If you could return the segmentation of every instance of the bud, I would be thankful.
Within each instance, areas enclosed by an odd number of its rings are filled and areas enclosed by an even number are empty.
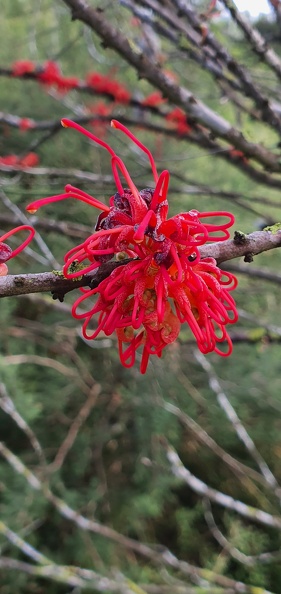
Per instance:
[[[12,249],[6,244],[1,242],[0,245],[0,264],[2,264],[7,261],[10,257],[12,253]]]

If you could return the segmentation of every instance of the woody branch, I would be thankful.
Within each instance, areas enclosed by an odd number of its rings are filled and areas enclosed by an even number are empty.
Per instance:
[[[97,287],[101,281],[108,277],[115,268],[128,262],[128,259],[121,262],[111,262],[101,265],[98,270],[92,273],[84,275],[80,280],[73,280],[65,279],[62,274],[56,272],[48,272],[33,274],[8,275],[0,279],[0,297],[4,297],[11,296],[42,292],[52,292],[54,296],[62,300],[66,293],[83,286]],[[205,245],[200,247],[200,253],[202,258],[211,257],[215,258],[218,264],[240,257],[251,257],[261,253],[281,246],[281,231],[274,233],[267,231],[258,231],[247,235],[238,235],[237,238]]]

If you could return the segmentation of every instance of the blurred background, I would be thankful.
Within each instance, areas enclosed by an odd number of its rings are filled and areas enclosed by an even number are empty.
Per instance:
[[[144,376],[139,373],[139,361],[131,370],[120,366],[116,338],[101,335],[94,341],[84,341],[78,322],[71,317],[71,306],[79,291],[68,294],[62,304],[46,293],[1,299],[0,388],[0,553],[0,594],[107,592],[162,594],[230,594],[234,592],[281,592],[280,509],[281,454],[280,299],[280,250],[272,250],[255,257],[251,264],[236,259],[223,265],[240,279],[235,295],[240,321],[229,330],[235,347],[231,358],[200,354],[187,326],[160,359],[153,357]],[[186,113],[144,79],[83,22],[72,19],[67,1],[3,0],[0,24],[0,225],[1,233],[28,220],[37,230],[36,241],[8,266],[10,274],[61,269],[64,254],[92,233],[99,213],[77,200],[51,204],[32,216],[25,213],[27,203],[62,191],[68,182],[107,203],[115,190],[108,153],[79,134],[60,128],[61,116],[76,119],[114,148],[124,161],[139,190],[154,185],[149,164],[137,147],[109,126],[112,116],[127,125],[152,151],[159,171],[168,168],[172,179],[169,193],[170,215],[189,210],[229,210],[236,215],[235,229],[249,233],[280,222],[280,131],[275,123],[281,115],[281,78],[237,19],[225,7],[233,2],[124,1],[102,3],[102,17],[120,32],[132,50],[149,58],[175,84],[185,88],[247,139],[254,151],[268,150],[276,166],[271,168],[214,134],[211,127]],[[280,2],[267,2],[268,13],[245,21],[263,37],[281,62]],[[95,9],[101,5],[94,0],[89,3]],[[223,56],[222,47],[231,59]]]

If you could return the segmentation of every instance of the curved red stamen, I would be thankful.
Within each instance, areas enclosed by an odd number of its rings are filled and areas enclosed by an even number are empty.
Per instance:
[[[117,166],[119,166],[120,170],[125,178],[132,193],[134,200],[130,200],[130,197],[128,196],[132,210],[133,218],[136,224],[140,221],[145,214],[147,210],[147,206],[145,202],[141,197],[135,185],[132,180],[126,167],[123,162],[119,157],[115,155],[112,159],[112,168],[115,181],[118,189],[118,183],[121,184],[117,169]],[[124,192],[122,187],[123,194]]]
[[[146,372],[149,360],[150,353],[144,344],[140,368],[140,372],[143,374],[147,373]]]
[[[158,175],[154,159],[151,152],[149,150],[144,144],[140,141],[122,124],[118,121],[114,119],[111,122],[111,126],[117,129],[119,129],[123,131],[142,151],[148,156],[151,166],[154,179],[157,184],[158,181]]]
[[[110,153],[111,157],[116,157],[116,155],[113,149],[105,142],[97,137],[86,129],[75,122],[64,117],[61,121],[62,126],[68,128],[66,127],[72,128],[80,132],[85,136],[96,143],[104,148]],[[117,187],[119,193],[123,194],[123,189],[121,184],[120,183],[120,179],[119,181],[115,179]]]
[[[170,252],[174,259],[174,261],[176,265],[178,273],[177,277],[175,280],[175,282],[181,283],[182,281],[183,275],[183,271],[181,263],[176,249],[174,245],[172,245],[170,251]]]
[[[91,140],[93,141],[104,148],[114,157],[115,153],[111,147],[105,142],[97,137],[86,129],[74,121],[67,118],[63,118],[61,121],[62,126],[66,128],[72,128],[80,132]]]
[[[35,234],[35,232],[34,228],[28,225],[21,225],[9,231],[2,236],[0,238],[0,242],[4,241],[16,233],[25,230],[29,231],[29,235],[23,243],[10,253],[9,257],[6,259],[8,260],[14,257],[24,249],[30,242],[33,238]]]
[[[165,169],[160,175],[154,192],[150,207],[153,211],[157,208],[158,204],[166,200],[167,196],[169,182],[170,176],[169,172]]]
[[[105,212],[109,212],[110,208],[94,198],[88,195],[84,195],[84,193],[80,193],[80,194],[72,192],[69,192],[61,194],[43,198],[33,202],[28,205],[26,209],[29,213],[34,214],[38,209],[47,204],[67,199],[72,198],[79,200],[97,208]]]
[[[103,211],[108,212],[110,211],[110,207],[104,204],[100,201],[95,198],[89,194],[76,187],[71,185],[72,184],[67,184],[65,187],[65,192],[69,193],[70,192],[83,196],[91,201],[96,202],[103,205],[104,207]],[[94,206],[96,205],[94,204],[93,204]]]
[[[68,260],[67,261],[64,265],[62,270],[65,277],[65,278],[72,279],[76,278],[81,277],[86,274],[99,267],[100,266],[100,262],[94,262],[82,269],[80,269],[74,272],[69,272],[69,268],[74,262],[75,264],[76,260],[79,265],[83,260],[87,259],[87,255],[83,255],[83,257],[80,257],[74,256]]]
[[[143,241],[145,232],[149,224],[153,227],[155,227],[157,222],[155,214],[153,210],[149,210],[144,217],[137,230],[134,234],[132,239],[138,243]]]

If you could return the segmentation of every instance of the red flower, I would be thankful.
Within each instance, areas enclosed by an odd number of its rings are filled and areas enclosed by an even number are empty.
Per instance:
[[[32,61],[28,60],[18,60],[13,63],[12,68],[12,72],[13,76],[15,76],[19,77],[29,73],[33,73],[35,70],[35,65]]]
[[[35,230],[31,226],[27,225],[21,225],[11,230],[0,237],[0,276],[5,276],[8,272],[8,268],[6,264],[7,261],[16,256],[28,245],[34,236]],[[28,237],[18,247],[13,250],[8,245],[3,242],[14,234],[23,230],[27,230],[29,233]]]
[[[73,76],[72,77],[68,77],[60,76],[57,81],[57,85],[59,90],[64,93],[68,93],[67,92],[76,88],[79,87],[80,82],[78,78]]]
[[[4,157],[0,157],[0,165],[8,166],[12,167],[17,166],[18,162],[18,157],[15,155],[8,155]]]
[[[22,131],[25,131],[31,129],[35,127],[35,121],[29,118],[21,118],[20,121],[19,125],[19,129]]]
[[[146,98],[141,101],[142,105],[147,106],[155,107],[161,105],[167,101],[167,99],[163,98],[162,93],[158,91],[156,91],[147,96]]]
[[[87,75],[86,80],[86,84],[93,89],[98,93],[111,95],[118,103],[124,103],[126,104],[130,101],[131,95],[124,85],[121,84],[117,81],[109,77],[103,75],[97,72],[92,72]]]
[[[39,163],[39,158],[37,154],[33,152],[30,152],[24,157],[20,159],[19,158],[18,165],[23,168],[34,167],[38,165]]]
[[[41,72],[38,72],[37,77],[40,82],[51,86],[56,86],[58,83],[61,77],[61,72],[59,67],[56,63],[56,62],[51,61],[47,61],[44,66]]]
[[[82,329],[84,337],[93,340],[101,331],[110,336],[115,329],[118,337],[121,363],[128,367],[134,364],[137,349],[143,345],[141,372],[145,372],[150,354],[161,356],[164,347],[176,339],[182,323],[187,322],[196,339],[199,349],[204,353],[214,351],[224,356],[231,354],[232,346],[225,326],[238,320],[234,301],[229,292],[238,285],[233,274],[221,271],[213,258],[200,259],[199,247],[207,242],[223,241],[229,237],[228,229],[234,223],[234,216],[227,212],[201,212],[193,210],[168,218],[168,206],[167,195],[170,175],[166,170],[158,175],[153,157],[148,149],[122,124],[113,119],[112,126],[121,130],[146,154],[150,162],[156,187],[138,191],[123,162],[114,152],[109,145],[70,120],[63,119],[62,125],[76,129],[106,149],[111,154],[113,174],[118,192],[110,198],[108,207],[84,192],[70,185],[65,186],[65,193],[36,201],[28,206],[27,210],[33,212],[45,204],[72,197],[88,203],[102,211],[98,218],[95,232],[81,244],[73,248],[66,254],[63,272],[66,278],[74,278],[90,272],[112,258],[130,258],[129,262],[117,268],[94,289],[81,288],[82,294],[73,307],[72,313],[75,318],[84,320]],[[90,325],[94,314],[98,314],[98,327],[92,331]],[[80,313],[78,307],[83,302],[89,304],[87,313]],[[207,220],[214,217],[225,217],[223,224]],[[128,188],[123,188],[119,173],[125,178]],[[227,343],[227,350],[220,350],[221,343]],[[80,266],[73,270],[73,264]]]
[[[183,135],[188,134],[192,131],[192,127],[189,125],[186,114],[179,108],[175,108],[174,110],[170,112],[165,116],[167,121],[169,121],[176,124],[177,128],[179,134]]]
[[[22,168],[35,167],[39,162],[39,158],[37,154],[32,152],[31,152],[29,153],[28,153],[23,157],[22,158],[16,155],[9,155],[4,157],[0,157],[0,166],[2,165],[12,167]]]

